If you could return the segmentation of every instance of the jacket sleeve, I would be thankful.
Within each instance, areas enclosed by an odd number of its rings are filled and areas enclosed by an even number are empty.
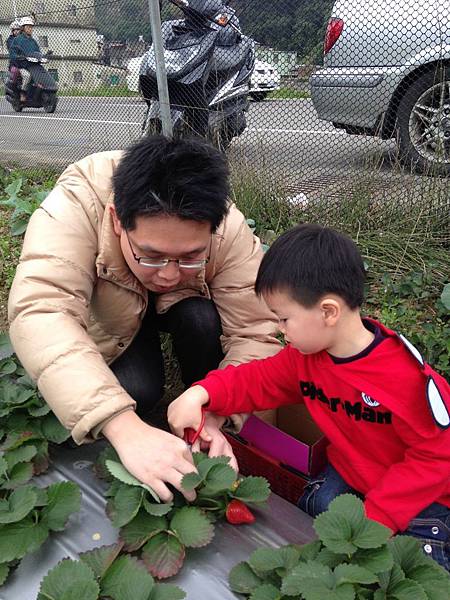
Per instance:
[[[407,448],[402,461],[392,465],[376,486],[367,493],[365,504],[367,516],[382,523],[391,528],[394,532],[403,531],[408,527],[409,522],[425,508],[440,498],[450,494],[450,427],[444,430],[430,423],[429,434],[418,434],[403,420],[393,417],[393,425],[398,435],[404,442]],[[447,394],[447,405],[450,401],[448,393],[450,387],[446,386]],[[424,419],[429,418],[429,414],[424,414]],[[424,410],[426,402],[424,397]]]
[[[221,341],[225,356],[220,366],[235,365],[257,358],[263,358],[273,355],[279,351],[281,346],[276,337],[277,331],[275,318],[262,299],[256,296],[254,286],[259,266],[263,255],[260,241],[252,232],[239,210],[233,205],[230,210],[232,213],[230,223],[225,230],[218,256],[218,264],[213,280],[208,283],[212,298],[220,314],[223,333]]]
[[[23,58],[23,53],[20,44],[19,36],[16,36],[11,42],[9,49],[9,55],[11,60],[16,60],[20,58]]]
[[[295,359],[292,348],[288,346],[274,356],[235,366],[231,365],[223,369],[218,369],[209,373],[205,379],[196,383],[206,389],[210,397],[207,410],[223,416],[228,416],[234,413],[251,412],[276,408],[283,405],[302,402],[296,369]]]
[[[32,216],[27,230],[20,260],[9,297],[10,336],[15,351],[27,371],[36,382],[45,399],[64,426],[70,430],[75,441],[80,444],[88,439],[93,426],[124,410],[134,407],[134,402],[120,385],[87,332],[91,294],[97,278],[95,259],[97,254],[99,221],[93,190],[84,176],[72,164],[61,177],[55,188]]]

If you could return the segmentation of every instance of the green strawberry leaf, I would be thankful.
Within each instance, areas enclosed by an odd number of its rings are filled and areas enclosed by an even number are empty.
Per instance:
[[[123,483],[127,484],[131,486],[136,486],[141,487],[145,489],[149,492],[156,502],[160,503],[160,499],[154,490],[149,486],[141,482],[132,475],[121,463],[108,459],[105,462],[106,467],[110,473],[112,475],[117,479]]]
[[[187,491],[193,490],[199,486],[203,481],[203,478],[197,473],[193,472],[184,475],[181,482],[182,487]]]
[[[31,416],[35,417],[39,417],[44,416],[50,413],[51,410],[49,405],[45,403],[40,406],[34,406],[28,407],[28,412]]]
[[[207,479],[208,475],[212,468],[218,465],[226,465],[230,462],[230,457],[224,456],[220,456],[216,457],[206,458],[201,461],[197,467],[199,476],[205,481]]]
[[[378,582],[378,577],[373,573],[367,569],[351,564],[340,564],[334,570],[334,576],[336,581],[336,585],[338,586],[343,583],[351,583],[370,584]]]
[[[8,470],[8,464],[4,457],[0,455],[0,478],[2,478],[7,474]]]
[[[185,507],[176,511],[170,523],[170,529],[175,532],[182,543],[187,547],[193,547],[197,548],[202,547],[210,543],[214,535],[214,527],[206,515],[199,509],[195,507]]]
[[[84,563],[92,570],[96,578],[101,580],[104,575],[110,566],[120,553],[123,545],[121,542],[116,544],[104,546],[79,554],[79,558]]]
[[[144,492],[143,488],[122,485],[118,490],[113,500],[115,509],[113,518],[111,519],[113,526],[120,528],[130,522],[137,514],[141,506]]]
[[[249,476],[242,480],[236,490],[229,495],[246,503],[262,503],[266,501],[270,494],[270,489],[268,481],[263,477]]]
[[[8,480],[1,486],[5,489],[14,489],[29,481],[33,475],[33,465],[30,463],[18,463],[11,469],[8,475]]]
[[[33,445],[24,445],[14,450],[11,450],[5,453],[4,457],[8,464],[8,468],[11,469],[18,463],[27,462],[31,461],[37,453],[37,448]]]
[[[34,551],[47,539],[49,532],[45,524],[41,523],[35,523],[31,517],[27,516],[25,519],[17,523],[7,524],[0,527],[0,563],[7,562],[23,558],[26,554]]]
[[[5,375],[10,375],[15,372],[17,368],[17,364],[14,359],[11,359],[8,358],[0,360],[0,377],[7,376]]]
[[[298,595],[300,591],[309,600],[309,596],[306,595],[304,591],[309,592],[310,588],[314,588],[323,590],[326,589],[328,593],[334,586],[334,580],[333,575],[329,567],[313,561],[305,563],[301,563],[294,568],[283,580],[281,590],[283,594],[292,596]],[[322,600],[327,597],[324,593]]]
[[[385,545],[378,548],[362,549],[358,549],[352,557],[352,564],[354,564],[365,568],[377,573],[390,570],[393,565],[393,556],[387,545]],[[342,563],[342,560],[338,561]]]
[[[153,586],[154,582],[153,578],[142,563],[135,558],[128,555],[123,555],[116,559],[107,570],[101,581],[102,596],[110,597],[114,600],[131,600],[148,600],[149,594]]]
[[[398,564],[407,577],[409,577],[409,571],[424,564],[428,565],[430,561],[423,553],[420,544],[417,539],[411,536],[403,535],[397,535],[387,542],[394,559],[395,563]]]
[[[0,359],[4,359],[13,356],[14,352],[14,350],[10,341],[9,335],[5,332],[4,333],[0,333]]]
[[[359,548],[378,548],[385,544],[392,535],[392,531],[388,528],[381,524],[372,520],[366,519],[361,525],[356,528],[353,528],[353,543]]]
[[[230,572],[229,577],[229,585],[232,591],[241,594],[251,594],[263,583],[262,579],[256,575],[247,562],[241,562],[234,566]]]
[[[97,600],[99,596],[100,590],[98,583],[95,581],[94,574],[90,568],[82,562],[68,559],[64,559],[51,569],[41,582],[37,600]]]
[[[405,579],[400,581],[394,585],[389,587],[388,592],[388,598],[392,598],[396,600],[428,600],[428,597],[423,587],[418,583],[410,579]]]
[[[412,569],[408,572],[408,578],[413,580],[422,586],[429,600],[440,600],[444,598],[450,598],[450,577],[447,571],[446,571],[437,564],[430,560],[428,565],[423,564]]]
[[[132,521],[120,529],[119,539],[123,541],[125,551],[130,552],[136,551],[148,541],[151,536],[167,529],[168,525],[167,519],[163,517],[151,516],[143,510],[141,510]]]
[[[80,510],[81,500],[81,492],[79,486],[72,482],[65,481],[50,485],[47,489],[48,503],[43,509],[41,514],[42,522],[46,524],[50,530],[56,531],[60,531],[64,529],[68,519],[71,514]]]
[[[271,584],[263,584],[254,590],[249,599],[250,600],[280,600],[282,596],[280,590]]]
[[[249,558],[248,563],[252,569],[254,571],[259,574],[269,572],[279,568],[284,567],[284,559],[280,549],[270,548],[259,548],[253,552]]]
[[[60,444],[67,440],[71,436],[70,431],[63,427],[54,414],[47,414],[40,422],[42,432],[46,439],[56,444]]]
[[[0,449],[4,451],[13,450],[19,447],[27,441],[36,437],[30,427],[30,430],[21,432],[11,431],[8,434]],[[10,427],[8,421],[8,429]]]
[[[353,533],[351,524],[345,516],[330,511],[326,511],[318,515],[314,520],[313,526],[318,536],[324,545],[334,552],[352,555],[357,550],[357,546],[353,542]]]
[[[186,594],[183,590],[176,586],[169,584],[156,583],[152,589],[148,600],[182,600],[186,598]]]
[[[233,468],[228,465],[222,464],[216,464],[210,469],[205,479],[205,487],[202,491],[203,495],[207,495],[205,490],[208,490],[213,493],[217,493],[229,490],[236,480],[236,474]],[[199,467],[204,463],[200,463]]]
[[[32,486],[22,486],[12,492],[7,501],[8,506],[8,510],[0,509],[0,524],[15,523],[20,521],[27,516],[34,507],[37,500],[37,495]]]
[[[175,535],[168,532],[160,532],[150,539],[143,548],[142,553],[142,558],[148,569],[152,575],[160,579],[166,578],[176,574],[180,569],[184,561],[185,555],[185,548]]]
[[[149,502],[144,496],[143,503],[143,507],[150,515],[155,516],[163,516],[169,513],[173,508],[173,503],[167,503],[157,504]]]
[[[299,555],[300,553],[299,560],[306,562],[310,560],[315,560],[322,548],[322,541],[318,540],[313,541],[298,547]]]
[[[356,527],[362,524],[366,520],[364,505],[361,499],[352,494],[341,494],[329,503],[328,509],[330,512],[334,512],[344,516]]]
[[[0,586],[2,586],[5,582],[8,576],[9,572],[9,565],[6,563],[0,563]]]

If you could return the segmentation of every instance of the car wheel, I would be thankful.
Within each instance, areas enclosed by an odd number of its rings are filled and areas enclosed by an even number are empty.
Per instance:
[[[18,100],[13,102],[12,103],[12,107],[15,112],[22,112],[23,106]]]
[[[425,73],[412,83],[400,101],[398,109],[397,126],[397,133],[401,157],[404,162],[421,172],[450,176],[450,67],[445,67]]]

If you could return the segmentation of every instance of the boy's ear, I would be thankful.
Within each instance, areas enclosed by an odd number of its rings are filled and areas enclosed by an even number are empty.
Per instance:
[[[334,326],[338,320],[341,314],[341,306],[338,300],[334,298],[330,297],[324,297],[320,302],[320,307],[326,326]]]

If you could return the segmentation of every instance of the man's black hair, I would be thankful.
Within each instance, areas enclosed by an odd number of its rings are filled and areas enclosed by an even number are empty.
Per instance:
[[[134,229],[137,216],[169,215],[184,219],[210,223],[212,231],[216,230],[228,211],[229,201],[229,169],[225,155],[201,138],[168,139],[164,136],[155,136],[145,138],[128,148],[121,159],[113,177],[114,201],[117,215],[123,227],[128,230]]]
[[[277,239],[266,253],[261,263],[256,281],[255,288],[258,295],[268,292],[281,292],[286,293],[299,303],[308,308],[313,307],[326,293],[333,293],[341,297],[352,310],[362,305],[364,298],[365,271],[363,260],[355,243],[348,237],[332,229],[315,224],[301,224],[286,232]]]

